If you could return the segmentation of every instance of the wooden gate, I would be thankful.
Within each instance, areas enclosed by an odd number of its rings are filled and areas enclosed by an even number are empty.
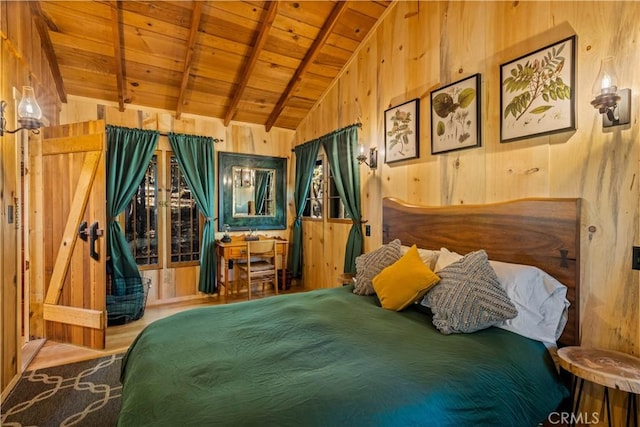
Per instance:
[[[46,338],[58,342],[85,346],[96,349],[105,348],[106,316],[106,213],[105,157],[106,137],[104,121],[88,122],[42,129],[40,153],[41,159],[38,192],[41,209],[38,213],[42,236],[41,262],[44,269],[43,278],[45,289],[42,313]]]

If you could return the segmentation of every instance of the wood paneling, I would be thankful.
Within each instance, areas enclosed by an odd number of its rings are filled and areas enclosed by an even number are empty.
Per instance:
[[[17,379],[21,364],[20,350],[23,340],[21,335],[31,333],[22,320],[22,307],[20,295],[22,287],[29,293],[29,278],[22,268],[29,260],[28,254],[23,254],[20,248],[24,241],[28,248],[28,230],[25,225],[22,208],[29,207],[20,183],[21,161],[25,167],[27,181],[30,175],[28,160],[29,145],[27,132],[22,132],[15,134],[5,133],[0,139],[0,291],[1,298],[0,365],[0,385],[3,399],[11,386]],[[5,117],[8,129],[17,129],[15,110],[21,95],[20,91],[23,85],[34,86],[36,96],[46,118],[53,123],[57,122],[59,102],[57,98],[55,81],[52,76],[35,26],[21,24],[32,20],[28,2],[13,2],[1,1],[0,6],[0,16],[12,18],[0,20],[0,99],[8,102]],[[18,95],[14,97],[14,90],[18,90]]]
[[[241,87],[246,83],[257,92],[265,92],[259,98],[269,98],[271,92],[283,93],[285,88],[297,85],[306,79],[307,58],[313,59],[309,72],[324,75],[325,81],[316,81],[310,86],[302,85],[295,90],[298,97],[316,100],[325,90],[391,2],[385,1],[278,1],[275,14],[264,13],[274,2],[237,1],[145,2],[62,1],[48,0],[39,3],[40,8],[34,8],[38,21],[50,34],[53,55],[60,65],[58,79],[64,81],[64,94],[118,101],[122,110],[124,104],[129,102],[175,112],[178,118],[182,112],[229,119],[263,125],[295,129],[309,109],[309,105],[302,107],[302,112],[288,109],[290,96],[286,94],[281,104],[278,100],[246,114],[233,115],[233,108],[249,100],[241,94],[234,100],[235,91],[226,89]],[[267,63],[253,69],[246,64],[252,55]],[[211,108],[207,110],[194,100],[207,98]],[[339,17],[333,14],[334,8],[344,8],[344,13]],[[156,91],[152,84],[164,85],[166,90]],[[225,96],[216,87],[219,81],[225,88]],[[211,84],[193,84],[203,80],[213,80]],[[335,27],[326,23],[336,17]],[[317,92],[313,85],[321,85]]]
[[[275,128],[266,133],[263,126],[236,124],[225,127],[222,120],[184,114],[181,119],[176,119],[172,113],[138,107],[130,107],[121,113],[115,105],[105,105],[98,101],[70,96],[68,104],[63,107],[61,118],[62,123],[73,123],[79,120],[102,118],[108,124],[126,127],[158,130],[164,133],[171,132],[209,136],[223,140],[215,145],[214,150],[283,157],[288,157],[288,169],[291,170],[291,150],[293,139],[293,131]],[[152,283],[147,302],[149,306],[178,301],[188,300],[202,297],[197,288],[199,273],[199,266],[193,266],[173,268],[165,266],[159,270],[144,270],[143,275],[150,278]],[[287,221],[289,226],[293,219],[292,201],[293,189],[288,179],[287,190]],[[171,150],[167,136],[160,136],[157,150],[161,156]],[[162,211],[159,215],[159,227],[164,228],[167,220],[167,213]],[[266,233],[289,239],[288,231],[283,230]],[[165,173],[159,170],[159,176]],[[162,245],[167,245],[163,240]]]
[[[374,173],[362,165],[363,218],[370,220],[372,235],[364,239],[366,251],[382,243],[381,199],[388,195],[419,203],[441,205],[495,202],[524,197],[580,197],[583,201],[583,223],[587,229],[582,245],[582,343],[640,354],[638,274],[630,269],[630,246],[639,244],[638,185],[638,102],[640,53],[638,49],[640,2],[428,2],[394,1],[392,8],[339,77],[298,128],[296,135],[275,128],[267,134],[262,128],[238,123],[225,128],[221,121],[188,115],[177,121],[167,112],[134,107],[146,101],[166,109],[175,108],[178,92],[161,88],[159,79],[137,92],[131,81],[127,83],[133,104],[120,114],[115,107],[98,107],[106,103],[74,97],[60,112],[55,83],[31,22],[28,3],[1,1],[0,15],[13,18],[1,21],[1,99],[13,100],[13,89],[31,83],[50,123],[69,122],[97,119],[99,110],[116,124],[214,136],[225,139],[215,149],[290,157],[291,142],[300,143],[361,120],[360,142],[379,146],[379,167]],[[499,143],[499,64],[572,34],[577,34],[576,131],[505,144]],[[1,137],[0,254],[2,273],[2,390],[15,378],[18,355],[16,292],[19,230],[7,221],[8,208],[19,203],[17,134]],[[430,152],[428,91],[478,72],[482,74],[482,144],[480,148],[433,156]],[[114,67],[104,63],[111,27],[96,27],[78,36],[79,43],[69,42],[81,20],[69,19],[58,33],[50,31],[53,44],[69,51],[79,49],[99,53],[86,62],[94,72],[78,72],[78,62],[60,62],[61,72],[84,90],[83,95],[105,100],[115,99],[116,79],[99,73]],[[306,287],[336,286],[335,276],[342,266],[348,226],[304,221],[304,273]],[[383,165],[383,109],[419,96],[422,101],[420,159],[392,165]],[[589,104],[591,89],[601,58],[612,55],[618,59],[618,74],[623,85],[633,89],[632,126],[602,131],[600,117]],[[184,57],[179,45],[165,40],[168,27],[178,40],[188,40],[190,9],[180,2],[163,2],[159,8],[148,8],[153,30],[144,22],[142,38],[158,31],[164,35],[154,45],[153,66],[167,70],[171,83],[180,83],[181,63],[168,61],[166,55],[174,51]],[[248,2],[228,2],[231,12],[245,19],[235,19],[232,27],[214,25],[216,3],[208,3],[198,42],[204,48],[214,47],[244,57],[250,51],[244,45],[262,10]],[[320,27],[313,8],[330,9],[331,4],[316,2],[284,2],[278,26],[311,36],[309,25]],[[275,67],[298,68],[306,41],[287,40],[285,32],[275,32],[292,52],[284,52],[273,42],[273,50],[265,50],[259,59]],[[341,21],[327,42],[334,49],[320,54],[318,70],[332,70],[334,59],[342,58],[335,49],[351,49],[358,37],[343,33]],[[251,113],[235,115],[238,121],[261,121],[274,106],[273,92],[262,98],[257,90],[247,90]],[[204,85],[221,99],[232,92],[232,84],[217,81],[206,60],[201,65],[212,77],[194,79],[194,85]],[[277,125],[295,127],[309,101],[290,98],[297,104],[290,119],[281,118]],[[225,108],[207,106],[206,99],[194,97],[194,113],[223,116]],[[181,275],[155,273],[158,288],[173,296],[170,284],[182,280]],[[130,48],[125,55],[137,64],[130,71],[144,74],[145,52]],[[94,2],[92,22],[100,23],[105,16],[102,3]],[[312,75],[309,93],[324,94],[322,75],[316,83]],[[352,31],[368,22],[348,13]],[[134,14],[133,8],[145,8],[145,3],[123,2],[127,14]],[[288,185],[288,219],[291,224],[293,187]],[[16,120],[12,105],[5,114],[10,128]],[[32,316],[42,316],[42,306],[30,306]],[[41,282],[29,290],[34,297],[43,290]],[[44,224],[37,224],[29,232],[38,237]],[[31,164],[27,177],[42,173]],[[289,162],[289,182],[293,183],[293,165]],[[378,2],[368,2],[365,8],[378,8]],[[189,282],[195,276],[193,270],[184,276]],[[301,10],[309,19],[296,19]],[[265,113],[254,104],[265,104]]]
[[[527,197],[577,197],[582,199],[582,222],[585,228],[581,245],[581,325],[583,345],[607,348],[639,355],[640,351],[639,275],[631,267],[631,247],[639,243],[639,138],[637,93],[640,89],[640,52],[636,42],[640,37],[640,27],[632,17],[640,15],[640,2],[397,2],[330,89],[296,130],[296,145],[361,119],[360,142],[377,146],[380,154],[378,170],[372,172],[361,166],[363,214],[371,226],[371,237],[365,237],[365,250],[372,250],[382,243],[380,203],[383,197],[390,196],[417,203],[439,206],[498,202]],[[573,34],[577,35],[576,76],[576,131],[504,144],[500,143],[500,96],[499,65]],[[430,155],[429,91],[475,73],[481,73],[482,147],[437,155]],[[420,159],[384,165],[383,109],[416,97],[421,99]],[[602,130],[600,115],[590,105],[591,87],[598,71],[601,59],[608,56],[616,56],[618,76],[623,86],[633,90],[632,125]],[[305,224],[310,239],[305,239],[305,254],[333,258],[324,262],[337,265],[344,255],[344,250],[331,251],[337,237],[317,224]],[[335,286],[335,278],[327,277],[317,260],[311,259],[312,268],[305,267],[305,285],[313,287]],[[592,388],[590,394],[592,408],[599,410],[602,389]],[[617,394],[614,419],[622,413],[622,398]]]

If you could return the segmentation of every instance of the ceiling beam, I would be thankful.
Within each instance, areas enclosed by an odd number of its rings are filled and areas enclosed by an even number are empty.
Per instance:
[[[41,40],[42,48],[49,63],[53,79],[55,83],[59,98],[62,103],[67,103],[67,98],[62,77],[60,71],[59,66],[48,31],[39,1],[31,1],[29,3],[31,12],[34,18],[36,27]]]
[[[113,33],[114,56],[117,85],[117,91],[119,110],[121,112],[125,111],[124,104],[125,95],[124,80],[124,68],[123,64],[124,60],[122,53],[122,41],[121,32],[122,28],[121,9],[121,0],[111,0],[112,31]]]
[[[224,127],[228,126],[230,122],[233,118],[237,110],[237,106],[247,86],[249,79],[253,72],[260,54],[266,42],[268,34],[277,13],[278,1],[269,1],[267,10],[264,12],[265,17],[261,23],[257,37],[249,57],[245,65],[242,70],[240,81],[225,115],[224,122]]]
[[[191,70],[193,63],[193,54],[195,50],[195,41],[197,36],[201,18],[202,8],[202,1],[194,0],[194,7],[192,15],[189,38],[187,42],[183,73],[176,108],[176,119],[179,119],[181,115],[187,86],[189,81]]]
[[[295,89],[310,66],[316,58],[320,50],[324,45],[341,15],[346,9],[346,1],[338,1],[331,12],[320,31],[286,88],[267,120],[265,125],[266,131],[270,131],[279,116],[284,108],[286,103],[292,95]]]

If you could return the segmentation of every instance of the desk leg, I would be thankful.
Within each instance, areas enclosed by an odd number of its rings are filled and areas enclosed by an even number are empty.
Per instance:
[[[218,293],[220,297],[222,294],[222,279],[221,258],[221,254],[217,252],[216,253],[216,281],[217,279]],[[226,294],[226,283],[225,285],[225,296]]]
[[[288,243],[286,243],[284,247],[284,250],[281,256],[282,256],[282,260],[281,264],[282,270],[282,276],[281,280],[282,284],[282,291],[284,292],[286,289],[286,275],[288,248]]]
[[[284,291],[286,290],[287,280],[287,258],[289,254],[289,243],[287,242],[284,246],[284,251],[282,254],[282,290]],[[293,283],[291,283],[291,286],[293,286]]]
[[[231,283],[229,277],[229,264],[228,260],[224,259],[225,283],[225,295],[229,296],[231,289]]]

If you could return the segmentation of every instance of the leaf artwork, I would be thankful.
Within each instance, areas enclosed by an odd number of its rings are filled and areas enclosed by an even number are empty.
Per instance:
[[[571,99],[571,89],[563,80],[560,74],[565,64],[565,57],[560,55],[566,46],[566,42],[559,47],[551,49],[540,59],[536,59],[532,62],[528,61],[524,64],[518,64],[509,71],[509,75],[502,84],[507,93],[517,93],[505,108],[503,114],[505,119],[511,114],[517,122],[525,113],[540,115],[553,108],[556,101]],[[540,98],[546,103],[531,109],[535,101]]]
[[[436,125],[436,135],[442,138],[449,139],[453,139],[461,144],[471,137],[470,130],[472,123],[469,114],[468,107],[471,106],[476,96],[476,90],[472,88],[466,88],[454,87],[445,92],[441,92],[433,98],[433,109],[437,116],[446,120],[439,120]]]
[[[414,133],[409,126],[412,120],[411,112],[399,110],[398,108],[389,119],[393,124],[390,130],[387,132],[388,142],[387,150],[392,151],[397,145],[397,154],[404,156],[407,154],[403,150],[408,147],[410,141],[408,136]]]

